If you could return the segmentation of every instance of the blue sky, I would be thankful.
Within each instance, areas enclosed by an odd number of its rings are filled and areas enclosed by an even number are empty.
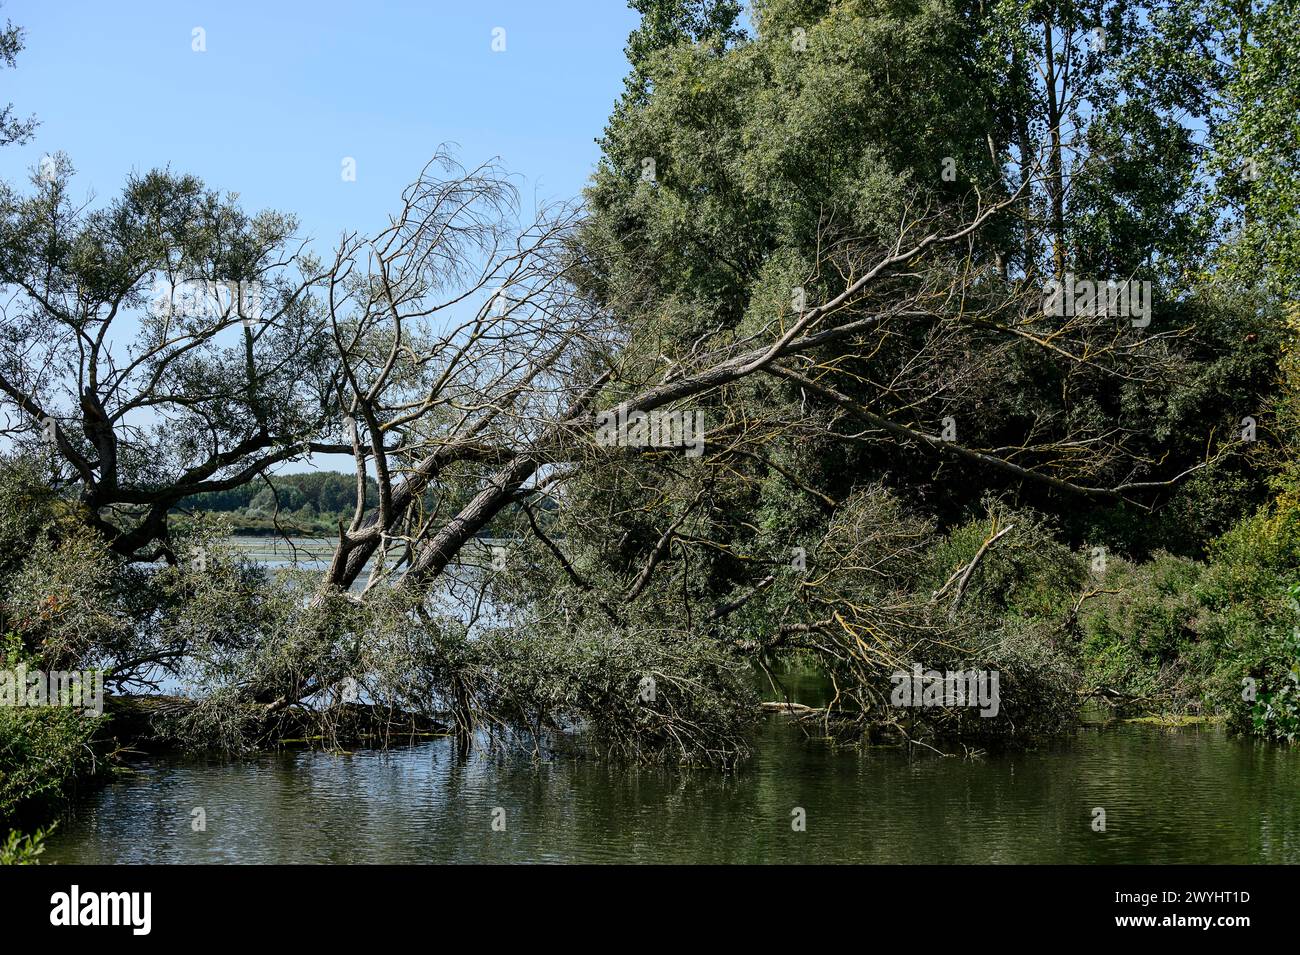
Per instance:
[[[0,16],[24,28],[26,46],[15,69],[0,71],[0,101],[41,121],[33,142],[0,150],[0,179],[22,183],[45,154],[64,151],[77,171],[73,195],[109,201],[131,172],[160,167],[198,175],[215,189],[237,192],[247,211],[273,208],[293,213],[323,254],[344,230],[372,231],[398,209],[400,193],[443,142],[468,166],[498,157],[514,176],[524,204],[578,196],[600,154],[596,144],[628,70],[623,47],[638,18],[621,0],[513,0],[498,2],[280,2],[124,3],[9,0],[0,7]],[[313,466],[346,471],[349,459],[318,455]],[[345,156],[356,160],[356,181],[342,179]],[[494,29],[504,30],[505,50],[493,51]],[[194,28],[202,28],[204,52],[194,51]],[[282,470],[301,471],[309,466],[290,462]]]
[[[528,200],[576,197],[599,155],[596,143],[628,69],[622,49],[637,17],[619,0],[513,0],[509,2],[280,2],[124,3],[6,0],[0,14],[26,29],[26,47],[15,70],[0,71],[0,100],[41,120],[34,142],[0,151],[0,176],[15,182],[47,152],[65,151],[77,170],[78,195],[93,191],[102,201],[118,190],[129,172],[163,166],[200,176],[216,189],[238,192],[246,209],[277,208],[299,215],[306,233],[330,246],[344,228],[366,230],[379,225],[440,142],[456,143],[461,161],[470,165],[499,155]],[[357,180],[345,183],[341,175],[343,157],[356,158]],[[192,50],[192,30],[205,30],[206,53]],[[493,29],[505,29],[505,52],[492,52]]]

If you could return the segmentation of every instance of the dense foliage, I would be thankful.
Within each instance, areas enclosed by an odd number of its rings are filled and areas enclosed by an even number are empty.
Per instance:
[[[983,269],[983,284],[963,285],[935,310],[881,319],[888,331],[861,339],[857,356],[826,349],[783,377],[748,379],[705,407],[716,449],[703,463],[644,461],[585,472],[562,525],[582,587],[566,571],[525,596],[590,607],[593,588],[608,605],[675,527],[643,612],[647,627],[671,606],[694,600],[698,616],[742,602],[710,625],[762,666],[774,653],[813,650],[857,709],[871,711],[890,669],[914,661],[990,666],[1013,644],[1051,690],[1031,694],[1034,712],[1067,712],[1076,693],[1113,702],[1228,714],[1239,728],[1286,737],[1295,658],[1283,589],[1296,579],[1293,392],[1286,384],[1295,329],[1296,56],[1295,4],[1028,2],[920,4],[895,0],[769,0],[754,5],[752,31],[741,31],[734,4],[640,3],[647,22],[628,48],[634,71],[606,131],[582,240],[590,293],[634,322],[626,360],[648,379],[691,361],[704,342],[756,334],[796,296],[829,300],[865,265],[844,248],[889,244],[911,209],[960,209],[973,197],[1028,192],[1020,210],[983,230],[957,263],[927,262],[929,270]],[[1148,326],[1083,328],[1002,306],[967,314],[980,294],[1014,296],[1075,275],[1144,279],[1153,285]],[[935,614],[926,598],[974,556],[998,522],[1016,529],[991,547],[959,615]],[[919,436],[954,421],[961,444],[986,456],[947,457]],[[1146,487],[1136,494],[1078,494],[1078,485]],[[987,465],[994,457],[1040,469],[1032,475]],[[1077,486],[1042,481],[1043,470]]]

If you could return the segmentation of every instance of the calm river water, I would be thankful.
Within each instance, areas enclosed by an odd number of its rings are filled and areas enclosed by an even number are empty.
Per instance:
[[[1234,740],[1215,727],[1172,729],[1123,724],[1081,729],[1074,737],[1039,751],[966,760],[881,750],[867,752],[837,751],[804,737],[785,717],[772,716],[761,733],[753,762],[736,773],[678,772],[566,760],[535,762],[526,755],[481,755],[461,761],[443,738],[384,753],[285,752],[237,762],[149,761],[82,801],[52,839],[43,861],[62,863],[231,863],[634,862],[1300,863],[1300,752]],[[1106,832],[1091,829],[1094,807],[1106,809]],[[792,831],[792,809],[806,811],[806,832]],[[206,812],[206,832],[192,832],[193,809]],[[504,819],[504,831],[493,831],[493,818]]]

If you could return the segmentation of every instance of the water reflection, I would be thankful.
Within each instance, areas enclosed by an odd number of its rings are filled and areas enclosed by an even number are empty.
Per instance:
[[[285,752],[237,762],[152,761],[87,798],[61,826],[45,857],[50,862],[424,863],[429,862],[877,862],[1193,863],[1300,862],[1300,753],[1228,738],[1218,728],[1167,729],[1130,725],[1083,729],[1073,738],[1036,751],[969,761],[880,750],[860,754],[806,741],[784,717],[765,722],[752,763],[735,774],[639,769],[564,759],[536,762],[524,754],[480,754],[462,762],[444,738],[385,753]],[[791,832],[790,812],[796,806],[807,812],[807,832]],[[1106,808],[1107,832],[1091,831],[1091,810]],[[206,810],[207,832],[191,832],[191,809]],[[505,832],[492,831],[493,809],[505,809]]]

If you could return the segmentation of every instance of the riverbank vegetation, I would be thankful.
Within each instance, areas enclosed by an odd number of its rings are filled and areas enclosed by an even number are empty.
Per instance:
[[[1293,2],[951,2],[763,0],[748,30],[728,0],[633,0],[644,20],[629,42],[630,71],[583,203],[525,213],[502,170],[439,153],[406,190],[386,228],[312,253],[287,213],[251,213],[194,178],[160,170],[131,178],[120,196],[93,208],[74,201],[74,171],[64,158],[0,193],[0,281],[12,298],[0,318],[6,445],[0,475],[0,585],[4,666],[103,669],[110,694],[166,693],[184,701],[148,717],[150,739],[238,752],[291,735],[333,737],[358,703],[395,731],[444,728],[464,749],[498,739],[542,750],[573,738],[607,756],[732,766],[746,757],[759,684],[778,697],[783,661],[811,661],[834,681],[833,701],[805,724],[845,741],[1019,745],[1068,729],[1087,700],[1138,713],[1212,714],[1261,739],[1292,742],[1300,730],[1300,501],[1297,277],[1300,137]],[[0,712],[0,812],[64,788],[113,728],[41,711]],[[998,674],[997,715],[966,706],[899,707],[893,675],[913,668]],[[226,540],[231,530],[329,531],[329,566],[264,573]],[[231,296],[196,314],[156,290],[236,282],[260,288],[257,315]],[[271,474],[315,454],[351,455],[354,476]],[[1096,288],[1125,290],[1109,307],[1091,307]]]

